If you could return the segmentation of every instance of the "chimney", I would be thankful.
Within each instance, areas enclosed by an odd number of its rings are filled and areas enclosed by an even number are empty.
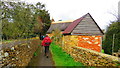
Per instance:
[[[53,18],[52,19],[52,20],[50,21],[55,22]]]

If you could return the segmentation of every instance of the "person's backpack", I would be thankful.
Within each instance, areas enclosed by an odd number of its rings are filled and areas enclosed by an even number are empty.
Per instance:
[[[45,42],[46,45],[50,45],[50,42]]]
[[[45,39],[45,44],[48,45],[52,44],[51,43],[50,39],[48,38]]]

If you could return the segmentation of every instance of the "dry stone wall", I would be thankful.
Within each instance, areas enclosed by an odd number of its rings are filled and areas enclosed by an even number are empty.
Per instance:
[[[90,66],[117,66],[115,65],[120,64],[120,58],[113,56],[101,53],[91,50],[80,47],[75,46],[73,47],[72,48],[70,54],[75,60],[81,62],[85,65]]]
[[[7,48],[2,48],[2,50],[0,50],[0,58],[1,62],[0,65],[1,67],[10,66],[27,66],[33,56],[34,52],[37,50],[38,46],[39,44],[40,46],[40,40],[37,38],[33,38],[35,39],[30,39],[25,41],[24,39],[25,42],[20,41],[23,43],[19,44],[15,44],[14,46],[8,48],[6,47]]]
[[[76,34],[75,36],[67,35],[68,36],[63,36],[62,42],[62,46],[63,50],[67,52],[68,53],[72,52],[71,51],[71,47],[79,45],[78,44],[78,36]]]
[[[62,49],[72,56],[75,60],[83,63],[84,65],[89,66],[117,66],[115,65],[120,64],[120,58],[110,55],[109,55],[95,51],[88,49],[76,46],[78,45],[78,36],[72,35],[74,36],[67,35],[65,36],[63,36],[62,47]]]

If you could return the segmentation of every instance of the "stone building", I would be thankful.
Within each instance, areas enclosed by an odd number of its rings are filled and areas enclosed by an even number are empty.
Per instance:
[[[52,23],[48,31],[47,31],[50,36],[52,36],[51,32],[52,34],[52,30],[53,32],[56,28],[57,29],[61,30],[61,32],[63,35],[62,43],[64,47],[70,49],[72,46],[77,46],[93,50],[99,52],[101,52],[102,48],[102,37],[104,33],[102,31],[95,21],[89,13],[88,13],[83,16],[73,21],[64,21],[56,22]],[[69,52],[71,50],[68,50],[68,51]]]

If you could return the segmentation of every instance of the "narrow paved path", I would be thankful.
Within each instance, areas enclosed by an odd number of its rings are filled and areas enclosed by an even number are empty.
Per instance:
[[[53,62],[51,53],[49,53],[49,57],[47,59],[44,55],[44,50],[41,45],[36,52],[37,52],[37,56],[34,56],[31,60],[31,61],[28,66],[38,66],[36,67],[46,66],[51,68],[55,68],[52,66],[54,66],[54,62]]]
[[[42,46],[41,50],[42,48],[40,56],[40,58],[39,62],[40,60],[39,65],[42,66],[53,66],[52,56],[50,52],[49,55],[49,57],[47,59],[45,55],[44,57],[44,50]]]

